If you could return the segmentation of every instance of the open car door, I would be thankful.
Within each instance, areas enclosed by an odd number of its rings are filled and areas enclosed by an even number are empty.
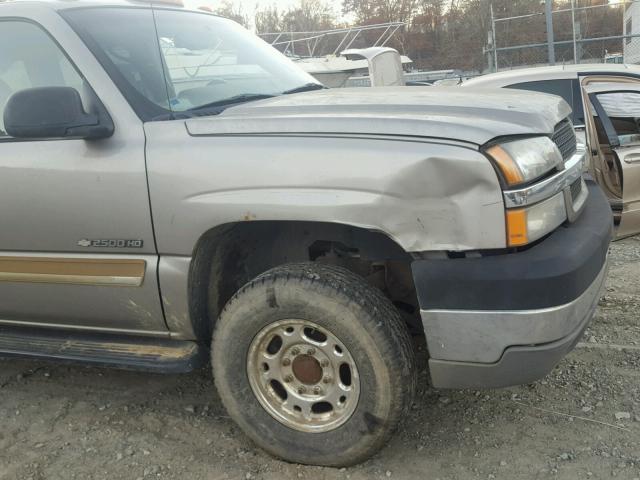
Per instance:
[[[640,233],[640,84],[624,83],[599,83],[584,85],[585,101],[587,140],[593,161],[591,168],[591,172],[610,200],[614,216],[617,238]]]

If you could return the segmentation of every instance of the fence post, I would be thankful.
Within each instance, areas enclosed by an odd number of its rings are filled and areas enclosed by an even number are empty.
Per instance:
[[[579,63],[578,59],[577,50],[576,34],[575,11],[575,0],[571,0],[571,5],[572,27],[573,50],[574,61],[574,65]]]
[[[496,73],[499,69],[498,60],[498,54],[496,42],[496,37],[495,20],[493,8],[493,4],[490,4],[491,24],[492,28],[491,32],[492,36],[493,62],[493,68]]]
[[[554,33],[553,30],[552,7],[552,0],[545,0],[545,12],[547,33],[548,55],[548,63],[551,65],[555,65]]]

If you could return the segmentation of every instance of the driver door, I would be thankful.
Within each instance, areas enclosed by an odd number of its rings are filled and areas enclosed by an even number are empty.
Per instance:
[[[626,83],[595,83],[584,86],[588,142],[593,158],[592,173],[609,198],[613,210],[617,238],[640,233],[640,84]]]
[[[0,18],[0,119],[4,113],[7,99],[18,92],[38,87],[68,87],[81,93],[91,89],[109,111],[115,125],[114,134],[108,138],[89,140],[77,138],[13,138],[0,126],[0,290],[0,330],[10,327],[49,328],[167,335],[161,307],[157,276],[157,257],[152,230],[144,152],[145,139],[141,124],[100,67],[56,14],[52,19],[44,15],[39,19],[42,25],[12,17]],[[19,18],[21,6],[17,3],[10,6]],[[85,111],[92,106],[86,100]]]

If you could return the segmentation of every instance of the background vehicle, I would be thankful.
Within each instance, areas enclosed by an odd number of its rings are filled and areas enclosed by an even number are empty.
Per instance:
[[[548,93],[560,96],[572,106],[573,112],[572,119],[580,142],[588,144],[588,169],[608,196],[614,215],[617,238],[640,233],[640,163],[635,160],[636,150],[640,149],[639,121],[640,117],[640,67],[624,65],[585,64],[563,66],[522,69],[481,76],[464,82],[463,86],[472,88],[503,87]]]
[[[532,381],[545,375],[577,342],[591,318],[604,282],[611,225],[609,208],[599,188],[582,178],[584,153],[576,147],[567,104],[557,97],[498,90],[480,95],[457,88],[326,89],[276,51],[230,21],[205,13],[133,3],[17,2],[0,5],[0,83],[7,94],[0,145],[0,300],[0,353],[167,372],[187,371],[203,363],[210,347],[215,381],[227,412],[260,447],[289,461],[343,466],[364,460],[383,445],[409,410],[416,383],[410,327],[427,337],[431,378],[436,387],[497,387]]]

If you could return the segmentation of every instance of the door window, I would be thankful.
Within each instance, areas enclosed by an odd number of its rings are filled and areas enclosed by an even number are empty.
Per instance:
[[[13,93],[27,88],[63,86],[75,88],[80,93],[83,89],[83,80],[69,60],[50,36],[39,27],[32,23],[21,21],[2,21],[0,25],[0,137],[6,137],[3,120],[4,111],[7,101]]]
[[[622,91],[618,92],[608,92],[596,94],[597,101],[596,112],[601,108],[608,118],[596,122],[605,132],[610,137],[617,136],[617,142],[620,146],[640,143],[640,93],[629,91]],[[607,126],[610,131],[607,133]],[[612,141],[614,146],[616,142]]]

